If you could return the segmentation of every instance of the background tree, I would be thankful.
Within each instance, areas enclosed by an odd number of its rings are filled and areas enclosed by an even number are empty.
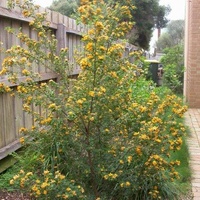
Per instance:
[[[80,0],[54,0],[52,4],[49,8],[51,9],[49,10],[53,10],[58,12],[69,17],[72,17],[74,13],[76,13],[77,10],[80,5]]]
[[[50,9],[61,13],[62,14],[70,17],[71,16],[75,13],[80,3],[80,0],[54,0],[51,6],[50,5]]]
[[[159,1],[157,0],[149,1],[143,0],[139,1],[135,0],[132,0],[133,5],[135,5],[137,9],[132,11],[132,15],[134,20],[136,23],[134,29],[132,30],[132,34],[130,34],[129,42],[136,45],[141,47],[144,49],[148,49],[149,45],[152,35],[154,29],[157,28],[159,29],[165,27],[168,21],[165,16],[169,13],[170,9],[169,7],[161,6],[159,5]]]
[[[149,44],[154,28],[159,28],[157,29],[163,28],[165,27],[168,21],[166,17],[169,12],[170,12],[170,8],[168,7],[159,5],[159,0],[139,0],[141,1],[135,0],[129,0],[131,1],[123,0],[117,0],[114,2],[118,3],[117,2],[121,4],[122,5],[128,5],[132,4],[132,5],[136,6],[136,9],[131,10],[131,14],[135,23],[135,24],[131,31],[127,34],[127,38],[128,38],[130,43],[138,46],[144,49],[148,49],[149,48]],[[70,17],[71,16],[76,12],[77,8],[80,4],[80,0],[54,0],[51,6],[50,7],[51,10],[54,10],[59,12]],[[108,3],[111,0],[107,0]]]
[[[166,30],[160,37],[157,42],[156,46],[158,51],[162,51],[166,48],[174,47],[175,46],[181,44],[183,44],[184,38],[184,20],[173,20],[167,25]]]

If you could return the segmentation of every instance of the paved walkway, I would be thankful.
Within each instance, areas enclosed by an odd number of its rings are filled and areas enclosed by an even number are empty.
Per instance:
[[[189,109],[185,115],[185,117],[186,125],[190,127],[191,134],[188,139],[188,144],[190,155],[190,163],[192,171],[192,189],[194,198],[192,199],[196,200],[200,200],[200,109]]]

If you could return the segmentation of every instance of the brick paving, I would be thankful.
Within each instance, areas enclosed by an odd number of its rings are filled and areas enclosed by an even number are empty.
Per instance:
[[[193,198],[195,200],[200,200],[200,109],[192,109],[190,108],[185,114],[185,121],[186,125],[190,128],[190,135],[188,139],[188,145],[190,156],[190,164],[192,171],[192,178],[191,182],[192,186]]]

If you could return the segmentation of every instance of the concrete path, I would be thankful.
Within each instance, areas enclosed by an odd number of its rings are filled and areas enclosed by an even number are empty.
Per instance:
[[[189,109],[185,114],[185,122],[187,126],[189,126],[191,133],[191,134],[188,139],[188,144],[190,156],[190,163],[192,171],[192,189],[194,198],[192,199],[196,200],[200,200],[200,109]]]

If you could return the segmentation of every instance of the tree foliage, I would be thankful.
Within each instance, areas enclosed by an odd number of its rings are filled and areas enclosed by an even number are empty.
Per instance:
[[[135,22],[135,27],[132,31],[133,34],[131,34],[129,42],[132,43],[141,47],[145,49],[149,49],[149,44],[154,28],[161,28],[165,27],[168,21],[166,18],[166,16],[170,10],[169,7],[161,6],[160,7],[159,2],[160,1],[156,0],[151,1],[145,0],[140,1],[134,0],[131,2],[136,6],[136,10],[132,10],[132,15]]]
[[[80,0],[54,0],[52,4],[49,8],[52,10],[59,12],[62,14],[67,16],[70,17],[75,13],[76,13],[78,8],[80,5]]]
[[[122,6],[125,5],[131,6],[129,5],[131,4],[137,7],[135,8],[137,9],[131,10],[131,14],[135,23],[134,27],[130,31],[128,35],[127,33],[127,38],[129,38],[129,42],[132,44],[136,45],[144,49],[148,49],[149,48],[149,44],[154,28],[161,28],[165,27],[168,21],[166,17],[170,10],[170,8],[165,6],[160,6],[159,4],[159,0],[139,0],[141,1],[135,0],[116,0],[113,2],[119,2]],[[57,11],[63,14],[68,16],[72,16],[77,9],[78,5],[80,5],[80,0],[54,0],[53,4],[50,7],[50,9]],[[110,2],[114,0],[108,0],[105,2]]]
[[[50,9],[61,13],[62,14],[70,17],[71,16],[76,12],[78,7],[79,7],[80,3],[80,0],[54,0],[51,6],[50,5]]]
[[[172,20],[174,21],[169,21],[171,22],[167,25],[166,30],[160,37],[157,42],[156,46],[158,51],[162,51],[166,48],[174,47],[175,46],[181,44],[183,44],[184,38],[184,20]]]

